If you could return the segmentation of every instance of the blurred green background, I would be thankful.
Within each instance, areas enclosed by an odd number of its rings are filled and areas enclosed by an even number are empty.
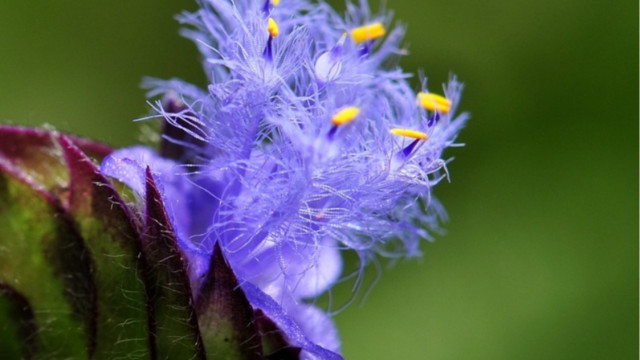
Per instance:
[[[604,2],[599,0],[485,1],[462,0],[436,1],[400,0],[388,3],[400,21],[409,25],[406,40],[412,55],[402,61],[407,72],[424,68],[433,89],[454,71],[467,85],[461,107],[472,112],[472,120],[459,139],[468,146],[448,152],[457,159],[449,166],[453,182],[440,184],[435,191],[450,213],[447,235],[424,247],[424,259],[403,261],[385,273],[363,306],[353,305],[337,316],[346,359],[638,359],[638,4],[630,1]],[[148,113],[144,93],[138,87],[142,76],[179,77],[200,84],[204,83],[195,46],[177,35],[178,24],[171,17],[182,9],[194,9],[192,1],[75,1],[4,1],[0,13],[0,123],[50,125],[119,146],[139,141],[139,127],[131,121]]]

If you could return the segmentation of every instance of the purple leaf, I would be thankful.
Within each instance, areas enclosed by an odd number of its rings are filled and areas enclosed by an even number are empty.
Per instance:
[[[163,111],[167,113],[162,125],[162,139],[160,145],[160,156],[182,162],[191,162],[206,145],[204,140],[207,136],[204,126],[176,95],[168,94],[163,101]]]

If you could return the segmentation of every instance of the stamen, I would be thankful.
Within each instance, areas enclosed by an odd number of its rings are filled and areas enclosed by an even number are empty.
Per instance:
[[[417,96],[417,101],[419,105],[426,109],[430,111],[437,111],[445,114],[450,111],[451,104],[450,100],[442,96],[432,93],[423,92],[419,92]]]
[[[274,19],[270,17],[269,16],[268,23],[268,31],[271,37],[277,37],[279,34],[279,29],[278,25]]]
[[[269,17],[268,22],[267,29],[269,33],[269,37],[267,41],[267,44],[263,53],[267,60],[271,61],[273,58],[273,39],[279,35],[279,28],[276,22],[273,18]]]
[[[383,24],[379,22],[358,27],[350,31],[354,42],[358,44],[365,42],[376,39],[385,35],[385,30]]]
[[[350,106],[342,109],[335,114],[331,119],[333,125],[329,131],[327,135],[328,139],[332,140],[334,136],[337,131],[338,127],[348,123],[354,120],[358,115],[360,111],[359,107],[354,106]]]
[[[415,130],[408,129],[402,128],[394,128],[390,130],[390,133],[400,136],[411,138],[419,140],[427,140],[428,138],[427,134],[423,132]]]
[[[273,6],[278,6],[280,4],[280,0],[270,0],[270,1]]]
[[[360,109],[354,106],[350,106],[342,109],[335,114],[331,120],[334,126],[340,126],[350,122],[358,116]]]
[[[389,131],[393,134],[401,136],[416,139],[401,151],[397,154],[405,157],[405,158],[409,157],[419,142],[428,140],[428,135],[420,131],[408,129],[400,128],[394,128]]]

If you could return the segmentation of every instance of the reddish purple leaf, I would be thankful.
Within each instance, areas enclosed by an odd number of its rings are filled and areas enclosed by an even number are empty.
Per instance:
[[[51,201],[59,201],[62,205],[67,203],[69,177],[60,142],[61,134],[55,131],[13,126],[0,125],[0,169],[20,179],[44,195]],[[67,136],[68,140],[91,157],[99,161],[112,151],[109,147],[95,142],[77,137]]]

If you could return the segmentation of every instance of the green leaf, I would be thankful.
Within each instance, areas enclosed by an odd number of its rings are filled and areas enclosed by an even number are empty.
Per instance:
[[[241,360],[262,359],[262,349],[261,340],[256,327],[253,311],[233,272],[227,262],[218,243],[216,243],[210,265],[210,269],[204,281],[197,300],[196,307],[201,331],[208,359],[225,360]]]
[[[92,350],[92,340],[93,328],[92,317],[95,294],[92,284],[90,259],[83,255],[84,249],[81,239],[60,208],[29,185],[6,172],[0,172],[0,255],[0,281],[20,294],[30,305],[34,315],[34,322],[38,329],[35,337],[35,358],[88,358]],[[34,346],[22,344],[32,350]]]
[[[36,346],[36,339],[35,335],[37,330],[33,312],[28,302],[24,296],[6,284],[0,283],[0,354],[7,359],[32,358],[35,356]]]
[[[138,359],[154,357],[155,349],[151,340],[148,296],[146,286],[148,272],[141,246],[139,228],[133,215],[123,202],[108,180],[104,177],[87,157],[67,137],[61,136],[60,143],[70,172],[69,197],[69,213],[74,220],[94,262],[94,274],[97,291],[97,333],[95,359],[112,359],[117,358]]]
[[[201,337],[198,328],[198,324],[192,302],[191,290],[185,265],[186,261],[178,246],[175,236],[164,207],[161,196],[157,188],[149,168],[146,169],[146,209],[145,230],[143,238],[143,249],[150,267],[150,290],[153,313],[154,327],[154,339],[157,350],[157,356],[161,359],[204,359],[205,355]]]

